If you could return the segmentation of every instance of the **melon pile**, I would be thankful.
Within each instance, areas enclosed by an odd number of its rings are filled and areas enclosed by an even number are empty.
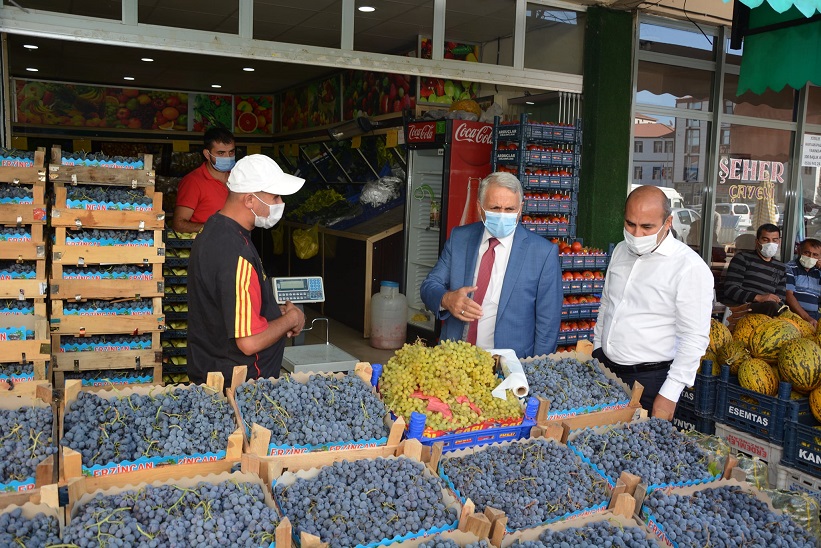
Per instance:
[[[732,334],[721,322],[712,319],[710,335],[710,344],[702,360],[713,360],[713,375],[719,375],[721,365],[729,365],[731,374],[737,375],[739,384],[746,389],[770,396],[778,395],[779,380],[791,383],[794,397],[810,396],[810,403],[814,415],[821,423],[821,338],[821,330],[817,334],[811,325],[792,312],[786,312],[774,318],[759,314],[748,314],[739,319]]]

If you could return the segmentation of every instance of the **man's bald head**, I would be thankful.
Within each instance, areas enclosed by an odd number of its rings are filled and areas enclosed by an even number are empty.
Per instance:
[[[658,187],[650,186],[641,186],[630,192],[625,205],[624,219],[625,229],[634,236],[641,237],[653,234],[661,235],[663,229],[671,215],[671,210],[669,202],[666,196]]]

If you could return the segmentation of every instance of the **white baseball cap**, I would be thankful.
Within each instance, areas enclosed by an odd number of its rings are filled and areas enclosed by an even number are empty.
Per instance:
[[[236,193],[242,193],[265,192],[276,195],[290,195],[295,193],[301,188],[305,181],[304,179],[284,173],[274,160],[264,154],[253,154],[240,159],[235,165],[231,171],[227,181],[227,186],[230,191]]]

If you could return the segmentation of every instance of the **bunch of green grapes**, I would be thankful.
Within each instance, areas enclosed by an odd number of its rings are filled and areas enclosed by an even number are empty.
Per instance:
[[[410,414],[415,411],[427,415],[426,425],[436,430],[451,431],[490,419],[503,419],[522,416],[521,405],[509,391],[504,400],[493,397],[490,392],[501,382],[494,372],[494,360],[488,352],[464,341],[445,341],[436,347],[428,348],[419,342],[405,345],[385,364],[380,381],[380,388],[386,405],[397,415],[409,420]],[[427,411],[428,401],[410,396],[415,392],[438,398],[448,405],[453,415],[449,418],[439,413]],[[457,403],[459,396],[467,396],[471,402],[481,410],[481,415],[473,410],[467,402]]]

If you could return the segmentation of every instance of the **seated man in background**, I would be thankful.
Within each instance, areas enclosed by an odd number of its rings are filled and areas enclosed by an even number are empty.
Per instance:
[[[755,251],[737,251],[728,267],[725,278],[723,291],[725,304],[729,306],[737,306],[748,303],[751,312],[775,316],[784,304],[786,297],[786,265],[774,258],[778,252],[781,241],[780,227],[769,223],[759,226],[756,233]]]
[[[821,270],[818,265],[821,258],[821,241],[809,238],[800,243],[799,250],[799,256],[787,264],[786,289],[786,302],[792,311],[816,328],[819,317],[819,298],[821,294]]]

